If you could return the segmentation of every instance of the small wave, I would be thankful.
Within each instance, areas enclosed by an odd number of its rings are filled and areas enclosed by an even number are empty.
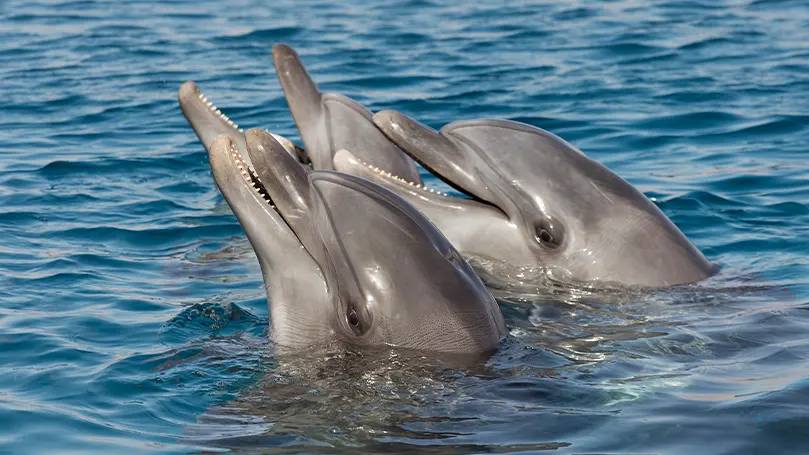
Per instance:
[[[696,130],[723,128],[727,128],[737,123],[745,121],[747,119],[738,115],[720,111],[704,111],[702,112],[691,112],[683,114],[669,115],[645,120],[637,123],[636,127],[641,130],[678,131],[683,131],[691,133]]]
[[[277,42],[280,40],[285,40],[293,37],[301,31],[300,27],[290,26],[287,27],[281,27],[253,30],[249,32],[237,35],[219,36],[214,38],[214,41],[232,44],[239,44],[254,43],[265,47],[268,43]]]
[[[103,245],[120,244],[141,249],[165,246],[173,246],[178,247],[198,242],[200,238],[228,238],[243,233],[241,227],[235,222],[226,224],[158,229],[132,229],[106,226],[90,228],[78,228],[50,231],[42,235],[46,237],[57,237],[63,240],[68,239],[88,243],[99,243],[99,239],[103,239]]]

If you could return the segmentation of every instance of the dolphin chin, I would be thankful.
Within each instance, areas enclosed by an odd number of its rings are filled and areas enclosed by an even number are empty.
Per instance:
[[[485,354],[494,351],[507,333],[498,305],[468,264],[434,225],[416,209],[394,193],[364,179],[331,171],[313,171],[302,165],[269,133],[254,129],[246,132],[244,144],[253,164],[248,164],[232,137],[221,135],[213,139],[208,148],[214,180],[242,226],[258,258],[267,291],[274,342],[278,348],[293,350],[318,344],[338,343],[354,346],[378,346],[462,354]]]
[[[689,283],[709,277],[718,270],[652,202],[630,184],[562,139],[544,130],[517,122],[498,120],[474,120],[451,123],[438,132],[398,112],[382,111],[374,115],[374,122],[389,138],[416,161],[458,190],[470,196],[472,200],[453,198],[414,190],[410,184],[378,170],[345,152],[335,156],[335,168],[341,171],[363,176],[400,194],[425,213],[463,254],[514,266],[510,273],[500,266],[501,278],[508,281],[526,267],[545,269],[564,281],[583,282],[605,282],[629,286],[658,287]]]

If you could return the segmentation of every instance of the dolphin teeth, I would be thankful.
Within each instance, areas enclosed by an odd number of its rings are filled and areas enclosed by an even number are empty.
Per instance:
[[[426,184],[423,185],[415,183],[385,170],[381,169],[376,166],[360,160],[363,165],[377,174],[383,177],[385,177],[405,183],[409,186],[414,187],[429,193],[436,194],[444,196],[449,196],[445,193],[443,193],[432,188],[428,188]]]

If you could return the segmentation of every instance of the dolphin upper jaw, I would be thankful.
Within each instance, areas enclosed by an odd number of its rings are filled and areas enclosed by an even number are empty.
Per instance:
[[[318,170],[331,170],[333,155],[341,148],[348,148],[367,162],[373,163],[412,181],[420,183],[420,176],[415,163],[384,135],[373,123],[373,114],[365,107],[342,94],[325,92],[321,93],[296,51],[285,44],[276,44],[271,51],[277,75],[291,113],[301,135],[301,139],[312,157],[314,168]]]
[[[244,135],[244,130],[232,120],[203,93],[195,82],[189,81],[183,83],[178,93],[178,99],[181,110],[197,136],[207,150],[217,136],[223,135],[231,138],[243,161],[252,167],[252,162],[247,151]],[[270,133],[284,148],[292,156],[305,165],[312,161],[305,150],[281,135]]]

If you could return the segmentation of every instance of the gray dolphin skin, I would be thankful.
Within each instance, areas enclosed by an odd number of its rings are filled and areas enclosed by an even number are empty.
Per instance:
[[[364,177],[387,187],[407,199],[429,217],[464,256],[485,258],[509,266],[499,271],[506,280],[513,267],[541,267],[564,281],[606,282],[633,286],[658,287],[689,283],[709,277],[718,270],[652,202],[630,184],[562,139],[544,130],[518,122],[499,120],[474,120],[454,122],[445,126],[438,132],[398,112],[383,111],[374,115],[374,122],[392,141],[423,166],[460,191],[472,196],[475,200],[456,198],[430,192],[372,167],[348,151],[340,151],[334,158],[336,170]]]
[[[297,53],[290,47],[284,44],[278,44],[273,47],[272,53],[277,75],[283,90],[293,118],[300,132],[302,141],[315,169],[333,169],[333,156],[340,149],[348,149],[360,159],[370,164],[386,170],[416,183],[422,183],[415,163],[374,126],[371,112],[359,103],[338,93],[321,93],[310,76]]]
[[[221,135],[212,140],[208,148],[211,167],[216,184],[244,230],[260,264],[268,297],[273,337],[276,348],[293,349],[324,343],[340,343],[353,346],[394,346],[408,349],[465,354],[482,354],[495,350],[506,335],[506,329],[498,305],[468,264],[434,225],[414,207],[392,192],[364,179],[332,171],[313,171],[302,165],[269,133],[253,128],[247,132],[243,143],[255,166],[248,165],[240,151],[238,139]]]

